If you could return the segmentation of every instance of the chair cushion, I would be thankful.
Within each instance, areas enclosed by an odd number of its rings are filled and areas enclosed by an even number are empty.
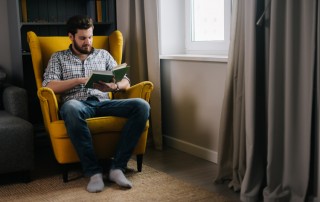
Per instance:
[[[106,116],[108,117],[100,117],[87,119],[87,122],[90,130],[93,135],[109,132],[117,132],[121,131],[127,119],[125,118],[116,117],[110,116]],[[65,124],[63,120],[59,120],[57,121],[51,122],[49,126],[49,131],[52,137],[50,138],[69,138],[66,129]]]

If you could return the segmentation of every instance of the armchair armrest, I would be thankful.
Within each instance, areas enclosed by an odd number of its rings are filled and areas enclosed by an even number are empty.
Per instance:
[[[42,87],[38,89],[38,92],[37,92],[41,107],[43,118],[47,129],[47,124],[48,124],[53,121],[59,120],[59,109],[57,96],[55,94],[52,89],[46,87]]]
[[[17,116],[23,119],[28,120],[28,103],[27,92],[25,89],[15,86],[11,85],[7,85],[9,86],[6,86],[3,92],[3,106],[6,111],[15,116]]]
[[[154,87],[152,82],[148,81],[144,81],[132,86],[128,89],[125,91],[121,91],[114,93],[113,98],[116,99],[121,99],[136,98],[140,98],[144,99],[148,102],[149,102],[151,93],[152,92]]]

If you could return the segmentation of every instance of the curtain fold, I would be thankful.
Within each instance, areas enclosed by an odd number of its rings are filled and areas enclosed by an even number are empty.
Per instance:
[[[232,14],[231,37],[229,52],[228,70],[225,88],[225,92],[223,106],[220,123],[219,138],[219,148],[218,152],[219,156],[218,161],[218,176],[216,180],[217,183],[232,179],[228,186],[239,192],[245,169],[245,137],[241,136],[245,134],[244,125],[244,113],[243,114],[244,108],[244,79],[243,75],[244,71],[244,51],[241,51],[244,45],[244,36],[245,32],[244,27],[245,22],[244,19],[245,11],[244,4],[238,3],[240,2],[234,0]]]
[[[117,0],[117,28],[123,33],[124,39],[124,55],[123,60],[131,66],[130,71],[130,77],[132,84],[134,84],[144,80],[150,80],[154,85],[154,90],[152,93],[150,101],[151,109],[151,128],[150,130],[155,148],[161,150],[162,148],[161,109],[160,71],[159,47],[158,38],[158,20],[157,1],[139,0]]]
[[[233,187],[235,191],[241,190],[240,197],[242,201],[304,201],[312,197],[317,199],[319,191],[319,118],[319,15],[318,0],[293,0],[271,1],[253,0],[243,1],[235,0],[233,6],[233,14],[232,35],[229,55],[228,72],[220,129],[220,140],[218,158],[219,173],[216,182],[231,180],[229,186]],[[256,23],[262,14],[266,10],[262,26]]]
[[[309,179],[312,126],[312,119],[313,83],[315,63],[315,59],[316,9],[316,1],[272,1],[270,13],[270,39],[269,58],[268,113],[268,149],[267,186],[264,190],[264,197],[269,200],[273,200],[279,197],[293,201],[303,201],[306,197]]]

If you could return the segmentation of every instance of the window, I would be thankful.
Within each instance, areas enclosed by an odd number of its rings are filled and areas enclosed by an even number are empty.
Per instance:
[[[185,48],[187,54],[204,54],[227,55],[228,53],[229,44],[230,38],[230,29],[231,7],[231,0],[187,0],[186,5],[186,29]]]

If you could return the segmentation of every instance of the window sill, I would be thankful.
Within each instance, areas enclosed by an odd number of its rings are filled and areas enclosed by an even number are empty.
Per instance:
[[[170,55],[160,55],[160,59],[171,60],[176,60],[193,61],[201,61],[212,62],[216,62],[227,63],[228,59],[228,57],[227,56],[215,55],[202,55],[178,54],[174,54]]]

